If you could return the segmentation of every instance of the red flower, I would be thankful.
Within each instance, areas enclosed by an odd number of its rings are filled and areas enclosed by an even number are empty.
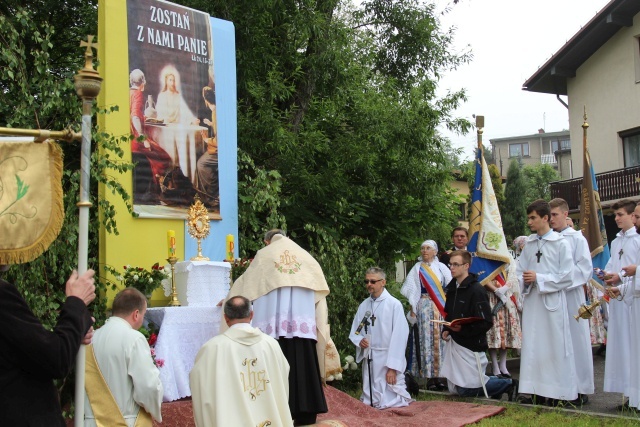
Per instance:
[[[159,269],[159,264],[157,261],[152,267],[152,269],[157,270]]]
[[[125,266],[127,265],[123,266],[123,268],[126,272],[127,269],[127,266]]]
[[[155,344],[157,340],[157,335],[154,333],[152,333],[149,338],[148,340],[148,344],[151,346],[155,345]]]

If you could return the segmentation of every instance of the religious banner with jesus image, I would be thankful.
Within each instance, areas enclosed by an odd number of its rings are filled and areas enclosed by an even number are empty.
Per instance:
[[[220,219],[219,143],[224,146],[225,140],[218,135],[216,83],[214,68],[214,33],[212,29],[212,19],[208,14],[171,3],[154,0],[127,0],[130,119],[132,161],[135,165],[133,176],[133,197],[134,211],[142,217],[155,218],[184,218],[188,207],[192,204],[197,194],[207,208],[212,219]]]

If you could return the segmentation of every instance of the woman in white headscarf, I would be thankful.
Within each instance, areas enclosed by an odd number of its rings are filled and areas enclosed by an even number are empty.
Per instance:
[[[401,293],[407,298],[411,306],[411,311],[408,316],[410,322],[417,323],[419,334],[419,346],[413,349],[413,357],[411,358],[409,370],[414,377],[424,379],[431,379],[430,384],[431,388],[445,387],[446,382],[440,379],[440,370],[443,357],[444,342],[440,335],[440,325],[431,322],[431,320],[444,320],[444,290],[452,278],[449,268],[438,260],[437,255],[438,247],[434,240],[425,240],[421,246],[421,258],[410,271],[401,289]]]

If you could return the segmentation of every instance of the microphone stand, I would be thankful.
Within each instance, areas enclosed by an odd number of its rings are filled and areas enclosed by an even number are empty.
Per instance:
[[[368,352],[367,357],[368,377],[369,381],[370,399],[370,407],[374,407],[373,403],[372,382],[372,369],[371,365],[372,361],[371,350],[371,342],[369,342],[369,346],[367,349]],[[368,332],[369,328],[368,327],[370,324],[368,319],[365,319],[364,324],[365,332],[365,336],[369,337]]]

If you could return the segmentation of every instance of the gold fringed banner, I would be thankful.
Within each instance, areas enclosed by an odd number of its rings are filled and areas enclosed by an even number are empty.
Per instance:
[[[57,237],[61,229],[64,216],[63,198],[61,181],[62,175],[62,150],[52,139],[41,143],[25,142],[6,142],[0,140],[0,264],[16,264],[32,261],[43,253]]]

